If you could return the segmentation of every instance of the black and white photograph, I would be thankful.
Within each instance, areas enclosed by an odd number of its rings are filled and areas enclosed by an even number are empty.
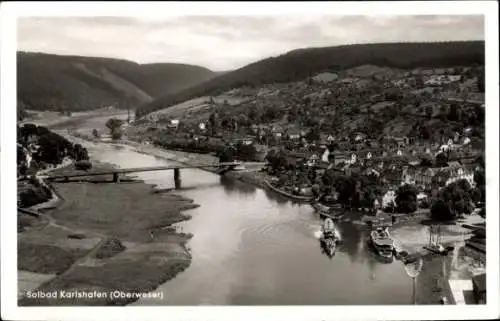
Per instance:
[[[89,12],[83,15],[84,4],[48,3],[47,14],[19,5],[9,37],[2,24],[2,251],[2,296],[20,312],[48,306],[55,317],[61,307],[72,308],[126,306],[128,311],[146,307],[280,307],[350,307],[347,313],[366,311],[363,318],[410,320],[426,308],[428,318],[453,318],[463,306],[478,308],[463,316],[498,317],[498,29],[487,31],[486,25],[498,27],[497,2],[478,1],[442,5],[433,1],[393,11],[390,3],[368,4],[375,12],[359,9],[366,3],[348,5],[335,2],[317,3],[314,15],[306,3],[277,3],[227,3],[230,12],[219,11],[226,3],[193,3],[187,6],[164,3],[87,5]],[[366,306],[405,308],[397,317],[372,313]],[[65,318],[87,313],[84,309],[65,313]],[[335,311],[316,316],[322,320],[335,318]]]

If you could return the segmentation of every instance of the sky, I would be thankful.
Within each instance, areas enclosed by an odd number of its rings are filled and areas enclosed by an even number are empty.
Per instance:
[[[295,49],[309,47],[321,47],[361,43],[484,40],[484,18],[480,15],[430,15],[370,16],[350,15],[338,16],[328,15],[300,16],[296,15],[274,16],[267,15],[227,16],[189,16],[157,18],[132,17],[23,17],[18,19],[18,50],[70,55],[94,56],[126,59],[141,63],[181,63],[198,65],[217,71],[225,71],[239,68],[258,60],[282,54]]]

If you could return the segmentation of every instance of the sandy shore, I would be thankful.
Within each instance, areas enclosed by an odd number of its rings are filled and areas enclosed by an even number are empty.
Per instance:
[[[113,298],[110,293],[114,291],[122,291],[131,293],[151,291],[189,266],[191,258],[184,245],[190,237],[167,228],[172,224],[190,218],[180,212],[196,207],[192,201],[173,194],[155,193],[153,186],[140,182],[124,182],[117,184],[111,182],[111,177],[93,177],[91,181],[71,181],[67,183],[52,183],[61,200],[56,208],[43,213],[38,219],[20,213],[20,220],[24,231],[18,233],[19,304],[24,306],[35,305],[125,305],[138,299],[136,298]],[[62,296],[52,299],[34,297],[35,293],[60,293],[60,291],[97,291],[102,297],[86,298],[67,298]],[[110,165],[98,164],[94,166],[103,169]],[[69,170],[64,168],[57,171]]]

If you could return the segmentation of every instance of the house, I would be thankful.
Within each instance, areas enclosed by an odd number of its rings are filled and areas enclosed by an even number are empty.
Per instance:
[[[205,123],[201,122],[200,122],[198,127],[199,127],[200,130],[203,131],[207,128],[206,127]]]
[[[359,132],[358,132],[354,134],[354,141],[357,142],[364,142],[366,140],[367,136],[366,134]]]
[[[392,165],[389,169],[385,170],[382,174],[383,180],[387,183],[394,186],[398,186],[402,184],[403,180],[402,181],[403,175],[403,170],[400,166]]]
[[[301,136],[300,132],[292,131],[287,134],[289,140],[298,140],[302,137]]]
[[[321,157],[321,161],[324,162],[329,162],[329,157],[330,153],[328,148],[325,148],[325,149]]]
[[[473,188],[475,185],[474,176],[474,172],[472,168],[470,168],[463,166],[456,162],[449,162],[450,165],[443,170],[448,171],[449,175],[448,179],[446,180],[445,185],[446,186],[456,181],[464,179],[469,182],[469,183]],[[455,164],[451,164],[452,163],[457,163]]]
[[[432,178],[431,186],[434,188],[440,188],[446,186],[446,184],[450,178],[450,172],[446,170],[438,170]]]
[[[436,155],[440,153],[449,152],[451,149],[451,144],[449,145],[441,145],[439,148],[438,153],[437,151]]]
[[[398,147],[404,147],[404,146],[409,144],[410,143],[410,139],[406,136],[402,136],[400,137],[394,137],[393,139],[396,143]]]
[[[386,192],[382,198],[382,208],[386,208],[394,204],[395,204],[396,197],[396,193],[394,190],[390,190]]]
[[[334,165],[337,165],[343,163],[349,163],[350,161],[350,157],[347,153],[335,152],[334,153],[330,153],[329,157],[333,157],[333,161]]]
[[[308,163],[307,161],[308,166],[312,166],[316,165],[319,161],[319,158],[317,154],[313,154],[313,156],[312,154],[310,158],[309,156]]]
[[[271,129],[271,133],[272,133],[274,137],[278,138],[282,138],[283,134],[283,132],[282,128],[275,126],[274,125]]]
[[[421,191],[418,195],[417,193],[417,204],[420,205],[424,202],[428,200],[429,199],[427,194],[426,194],[422,192]]]
[[[178,128],[179,124],[179,120],[177,119],[174,119],[170,120],[170,121],[167,126],[169,128]]]
[[[402,156],[403,154],[401,149],[399,149],[396,151],[396,155],[398,156]]]
[[[357,157],[356,153],[352,153],[350,159],[350,164],[353,164],[357,162]]]
[[[246,137],[241,140],[241,141],[243,145],[252,145],[254,142],[254,138],[252,137]]]

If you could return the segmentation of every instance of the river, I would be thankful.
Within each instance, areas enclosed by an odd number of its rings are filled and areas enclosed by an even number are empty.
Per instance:
[[[384,263],[372,252],[367,242],[369,232],[365,227],[346,223],[339,223],[344,242],[331,259],[322,253],[318,238],[322,222],[308,204],[297,204],[272,193],[241,182],[196,169],[188,169],[181,172],[182,188],[175,192],[195,201],[200,207],[186,212],[193,219],[177,224],[180,230],[195,235],[187,244],[193,258],[191,266],[172,280],[161,285],[158,289],[164,293],[164,300],[140,300],[134,305],[351,305],[412,304],[412,282],[399,261]],[[169,165],[174,162],[138,152],[133,147],[84,142],[92,159],[117,165],[122,168]],[[134,176],[160,188],[174,188],[173,171],[141,172]],[[419,226],[392,231],[396,235],[412,235],[419,240],[428,239],[425,227]]]
[[[195,236],[187,243],[193,257],[191,266],[172,280],[160,286],[165,296],[163,301],[144,300],[137,303],[148,305],[258,305],[407,304],[411,302],[412,284],[400,262],[388,264],[380,262],[367,246],[367,231],[349,223],[339,225],[345,240],[331,259],[321,252],[318,237],[321,221],[310,206],[295,204],[272,193],[241,182],[196,169],[182,170],[182,189],[175,192],[195,201],[200,207],[186,212],[193,219],[178,224],[180,229]],[[172,162],[138,152],[128,146],[86,143],[91,159],[111,163],[123,168],[172,164]],[[139,173],[134,176],[161,188],[174,187],[173,171],[159,171]]]

